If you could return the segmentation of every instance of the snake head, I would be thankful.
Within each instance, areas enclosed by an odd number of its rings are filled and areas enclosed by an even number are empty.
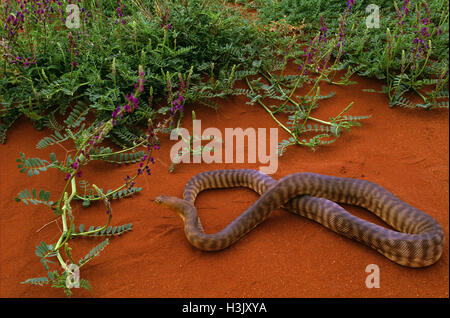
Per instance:
[[[155,203],[156,203],[162,206],[170,209],[176,212],[180,215],[180,216],[184,221],[185,215],[191,206],[188,202],[182,199],[176,197],[164,195],[160,195],[162,196],[159,196],[154,199]]]
[[[150,200],[160,205],[163,205],[164,207],[164,201],[167,196],[163,195],[155,197],[155,199],[154,200]]]
[[[174,202],[176,198],[174,197],[169,196],[165,195],[160,195],[162,196],[157,196],[153,201],[158,204],[162,206],[167,208],[172,209],[172,206],[174,206]]]

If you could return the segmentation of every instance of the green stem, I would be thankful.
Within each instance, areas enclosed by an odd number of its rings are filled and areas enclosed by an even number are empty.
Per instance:
[[[300,133],[302,132],[307,121],[309,119],[309,115],[312,109],[313,105],[313,103],[311,103],[309,108],[308,109],[308,110],[302,125],[298,130],[299,134]],[[317,89],[318,91],[318,88]]]
[[[336,116],[335,119],[338,119],[342,114],[346,112],[353,106],[354,102],[351,102],[349,105]]]
[[[58,260],[60,263],[61,267],[65,270],[67,270],[67,267],[58,250],[56,253],[56,256]]]
[[[112,215],[111,213],[108,213],[108,219],[106,225],[98,229],[90,231],[79,233],[73,233],[72,236],[82,236],[91,235],[96,233],[105,229],[109,226]],[[107,200],[107,198],[105,194],[94,184],[92,186],[99,194],[99,196],[106,200]]]
[[[64,245],[66,241],[70,238],[71,230],[72,232],[73,217],[70,217],[71,221],[69,226],[67,226],[67,215],[66,211],[70,212],[71,206],[70,208],[70,203],[76,195],[76,182],[75,178],[72,178],[71,182],[72,192],[70,196],[68,198],[67,192],[64,192],[64,205],[62,208],[62,215],[61,215],[63,227],[63,232],[54,249],[55,251],[59,250],[60,247]]]
[[[106,225],[98,229],[84,232],[78,233],[72,233],[71,236],[87,236],[92,235],[105,229],[109,226],[111,218],[111,214],[110,213],[106,224]]]
[[[94,154],[90,156],[91,158],[95,159],[104,157],[108,157],[109,156],[118,154],[130,151],[137,148],[138,147],[142,145],[147,141],[145,139],[138,144],[132,147],[124,149],[119,151],[108,153],[98,154]]]
[[[63,190],[60,198],[58,202],[58,210],[62,210],[63,209],[62,205],[64,193],[65,193],[69,184],[70,183],[74,180],[75,174],[76,173],[72,173],[70,178],[69,179],[66,183]],[[96,133],[97,131],[96,129],[93,134],[86,139],[79,148],[77,152],[74,157],[74,158],[78,158],[79,155],[82,149],[84,149],[84,148],[86,144],[91,138],[91,137],[95,135],[95,131]]]
[[[417,78],[422,73],[425,68],[426,64],[427,65],[429,58],[431,54],[431,39],[429,42],[429,51],[428,51],[426,59],[420,71],[416,74],[414,74],[414,76],[412,80],[413,83]]]
[[[295,139],[297,144],[303,145],[307,145],[306,144],[299,141],[294,133],[286,127],[277,119],[266,105],[259,100],[258,99],[258,103],[267,111],[274,121],[288,133]],[[253,88],[249,82],[247,76],[245,79],[247,84],[252,92],[254,93],[254,89]]]
[[[113,191],[110,192],[104,195],[107,197],[109,197],[113,195],[126,187],[127,187],[127,183],[126,183],[121,186]],[[97,197],[87,199],[90,201],[96,201],[101,199],[103,197],[99,196]],[[129,183],[135,180],[139,175],[137,173],[136,175],[128,180],[128,184]],[[82,196],[78,195],[75,196],[75,197],[80,200],[86,200],[86,198]],[[148,165],[150,161],[151,155],[151,153],[150,153],[146,162],[146,165]]]
[[[290,97],[286,95],[286,94],[280,86],[278,84],[278,87],[281,92],[284,96],[286,96],[287,100],[293,104],[295,106],[301,111],[301,107],[299,103],[298,103]],[[334,125],[330,122],[324,121],[320,119],[312,117],[309,117],[310,120],[320,123],[328,125]],[[275,110],[273,112],[269,110],[272,116],[278,112],[282,110],[281,109],[283,105],[282,105]],[[321,77],[323,76],[321,73]],[[271,75],[270,72],[269,75]]]
[[[413,89],[416,93],[417,94],[421,97],[424,102],[427,102],[427,98],[422,94],[421,93],[421,92],[414,87],[413,88]]]

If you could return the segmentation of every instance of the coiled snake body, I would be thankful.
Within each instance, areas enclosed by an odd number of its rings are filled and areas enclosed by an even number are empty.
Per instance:
[[[440,258],[445,242],[443,229],[435,219],[399,199],[391,193],[377,184],[363,180],[328,176],[312,173],[295,173],[276,181],[267,175],[255,170],[241,169],[243,170],[214,170],[200,173],[189,180],[184,190],[184,200],[164,195],[156,198],[156,202],[177,212],[183,218],[186,237],[191,244],[204,251],[214,251],[223,249],[233,244],[267,218],[273,210],[283,207],[294,213],[304,216],[317,222],[337,233],[367,245],[398,264],[411,267],[423,267],[433,264]],[[221,231],[214,234],[208,234],[204,232],[194,204],[195,199],[199,192],[209,188],[248,187],[261,195],[256,202]],[[356,217],[332,201],[363,207],[375,214],[397,231],[385,228]]]

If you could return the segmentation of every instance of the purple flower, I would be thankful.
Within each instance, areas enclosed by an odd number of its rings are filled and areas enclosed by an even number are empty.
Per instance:
[[[161,18],[162,19],[161,26],[161,28],[164,28],[168,30],[172,28],[172,25],[169,23],[167,23],[167,20],[169,16],[169,10],[167,9],[166,8],[164,16],[163,14]]]
[[[144,90],[144,86],[145,80],[144,75],[145,75],[143,71],[139,71],[139,75],[138,80],[135,84],[134,88],[137,89],[139,88],[139,92],[141,92],[141,94]]]
[[[150,96],[148,99],[149,106],[152,107],[153,106],[152,101],[153,103],[153,96]]]
[[[133,95],[133,93],[130,93],[130,95],[126,95],[126,98],[129,102],[131,104],[135,107],[133,108],[138,108],[138,98]]]
[[[79,168],[78,159],[74,162],[73,163],[71,167],[75,170]]]
[[[128,174],[124,179],[126,183],[126,187],[128,188],[132,187],[135,183],[133,182],[132,181],[130,186],[130,182],[131,178]]]
[[[131,106],[130,106],[127,104],[123,106],[123,110],[126,112],[131,112],[132,110]]]
[[[347,7],[348,9],[352,9],[352,7],[355,3],[355,0],[348,0],[347,3]]]
[[[123,17],[124,15],[122,10],[125,8],[125,4],[123,4],[122,5],[121,0],[118,0],[118,7],[116,8],[116,12],[119,18],[119,19],[117,19],[115,23],[118,24],[120,19],[120,21],[121,23],[125,25],[126,23],[125,19]]]
[[[322,26],[320,30],[319,43],[323,40],[325,43],[327,40],[326,34],[328,30],[325,23],[323,16],[320,16]]]
[[[121,107],[119,106],[113,111],[112,116],[112,118],[116,118],[118,115],[121,109]]]

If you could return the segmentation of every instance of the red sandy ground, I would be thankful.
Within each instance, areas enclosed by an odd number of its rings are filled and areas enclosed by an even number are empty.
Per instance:
[[[209,253],[200,251],[191,246],[185,238],[181,219],[172,211],[162,208],[148,199],[163,194],[181,197],[186,182],[197,173],[211,169],[258,168],[260,164],[179,164],[173,173],[167,172],[170,164],[169,149],[174,142],[163,136],[161,149],[155,155],[157,159],[150,175],[137,180],[143,191],[132,198],[113,202],[112,226],[133,222],[133,230],[123,236],[110,238],[110,243],[100,255],[82,268],[81,277],[89,280],[93,287],[92,293],[82,289],[73,291],[75,297],[449,297],[449,256],[447,243],[440,261],[426,269],[412,269],[397,265],[368,247],[340,236],[316,223],[282,210],[277,210],[263,223],[233,246],[223,251]],[[443,226],[447,242],[449,230],[449,124],[448,111],[389,109],[386,97],[381,94],[362,92],[364,88],[381,89],[381,82],[355,77],[357,85],[342,87],[321,84],[321,93],[337,92],[333,98],[320,101],[320,107],[311,115],[325,119],[335,116],[353,100],[354,105],[349,114],[373,116],[361,128],[355,127],[329,146],[323,146],[314,152],[307,148],[291,147],[279,161],[279,167],[273,178],[278,179],[291,173],[305,171],[344,177],[359,178],[376,182],[407,202],[431,215]],[[15,161],[21,150],[28,157],[48,158],[51,150],[62,160],[67,153],[58,146],[38,151],[34,145],[51,132],[34,130],[27,120],[22,120],[10,130],[7,143],[0,146],[0,209],[0,297],[65,297],[60,289],[19,284],[29,278],[47,275],[34,252],[38,242],[55,243],[60,234],[61,223],[53,222],[38,232],[36,231],[55,217],[51,211],[39,206],[25,206],[12,200],[24,188],[45,188],[52,193],[51,199],[56,200],[64,183],[64,175],[52,170],[30,178],[19,173]],[[205,230],[210,233],[219,231],[254,202],[258,196],[249,189],[210,190],[200,194],[196,202]],[[239,95],[220,102],[221,108],[217,111],[198,105],[193,105],[198,119],[202,119],[202,127],[218,127],[223,133],[226,127],[278,127],[261,106],[245,104],[247,98]],[[136,165],[119,167],[95,161],[83,170],[85,178],[105,189],[114,188],[137,169]],[[74,208],[76,224],[101,225],[107,220],[103,204],[95,204],[86,210],[78,203]],[[74,257],[77,261],[102,240],[94,238],[82,238],[70,241]],[[380,289],[370,289],[365,286],[367,264],[377,264],[380,269]],[[378,219],[359,208],[347,207],[352,213],[379,224]],[[188,114],[182,126],[190,129],[192,122]],[[279,140],[288,136],[279,128]]]

